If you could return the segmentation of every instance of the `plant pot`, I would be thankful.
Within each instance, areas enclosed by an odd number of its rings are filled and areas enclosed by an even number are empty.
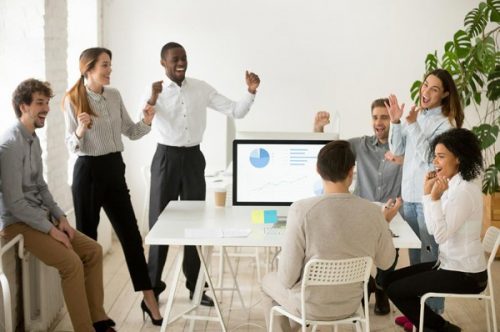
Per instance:
[[[483,227],[482,234],[483,236],[488,227],[493,226],[500,228],[500,192],[496,192],[495,194],[491,195],[484,195],[483,198],[484,203],[483,216]],[[499,258],[500,256],[500,249],[496,257]]]

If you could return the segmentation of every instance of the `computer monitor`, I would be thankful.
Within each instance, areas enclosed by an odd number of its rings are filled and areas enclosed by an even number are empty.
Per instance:
[[[318,153],[323,146],[330,141],[327,140],[247,140],[235,139],[233,143],[233,205],[289,205],[297,200],[318,195],[323,192],[321,179],[316,170],[316,162]]]

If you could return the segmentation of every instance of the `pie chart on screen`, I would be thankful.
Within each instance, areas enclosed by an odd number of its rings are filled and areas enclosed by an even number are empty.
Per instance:
[[[258,148],[260,149],[254,149],[250,154],[250,162],[254,167],[259,168],[263,168],[268,164],[270,160],[270,156],[268,151],[262,148]]]

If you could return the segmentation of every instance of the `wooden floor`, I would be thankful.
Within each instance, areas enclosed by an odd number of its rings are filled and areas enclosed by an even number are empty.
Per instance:
[[[153,326],[148,318],[143,322],[140,304],[142,297],[141,293],[134,293],[120,245],[114,241],[111,252],[104,258],[105,308],[111,318],[117,322],[117,330],[121,332],[134,332],[159,331],[159,327]],[[250,309],[244,311],[236,294],[226,290],[222,297],[221,304],[229,331],[265,331],[264,315],[260,305],[261,297],[259,284],[257,280],[254,260],[249,258],[233,258],[245,303]],[[445,318],[462,327],[462,331],[479,332],[487,331],[486,325],[484,305],[482,301],[450,299],[446,301]],[[377,316],[373,314],[373,295],[370,308],[371,331],[404,331],[393,323],[395,317],[400,313],[391,304],[391,314],[384,316]],[[174,313],[189,306],[188,293],[184,286],[183,278],[176,295],[176,301],[174,305]],[[495,297],[497,301],[496,314],[500,322],[500,260],[494,262],[494,282],[496,286]],[[70,320],[64,308],[51,331],[57,332],[72,331]],[[167,292],[170,288],[172,276],[168,272],[172,270],[173,260],[179,248],[174,246],[170,250],[164,276],[168,286]],[[198,321],[195,325],[195,331],[221,331],[220,324],[213,322],[206,323]],[[167,331],[189,331],[189,322],[181,319],[168,327]],[[400,256],[400,265],[404,267],[407,263],[407,254],[404,250]],[[160,298],[160,302],[162,314],[166,303],[167,291]],[[215,315],[214,311],[204,307],[199,313]],[[227,271],[224,280],[226,287],[232,283]],[[213,276],[217,274],[216,269],[218,258],[214,258],[213,263],[214,269]],[[352,331],[348,327],[339,329],[339,331]],[[321,328],[317,331],[330,331],[330,328]]]

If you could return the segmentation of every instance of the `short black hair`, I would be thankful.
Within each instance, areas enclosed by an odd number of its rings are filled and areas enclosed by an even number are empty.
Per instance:
[[[355,164],[355,157],[349,142],[342,140],[336,140],[325,145],[319,152],[317,160],[317,170],[322,179],[334,182],[339,182],[345,180],[347,177],[349,172]]]
[[[22,104],[30,105],[33,100],[33,94],[37,92],[51,99],[54,95],[49,83],[41,81],[36,79],[31,78],[26,80],[25,80],[18,85],[13,93],[12,98],[12,104],[17,118],[20,118],[22,114],[20,107],[21,103]]]
[[[167,51],[174,48],[184,48],[181,44],[174,42],[169,42],[162,47],[161,52],[161,59],[165,59],[166,55]]]
[[[435,151],[436,146],[440,144],[444,145],[459,161],[459,166],[458,170],[464,180],[469,181],[473,180],[480,174],[483,169],[483,159],[480,142],[474,133],[469,130],[461,128],[453,128],[435,137],[431,144],[432,151]]]

